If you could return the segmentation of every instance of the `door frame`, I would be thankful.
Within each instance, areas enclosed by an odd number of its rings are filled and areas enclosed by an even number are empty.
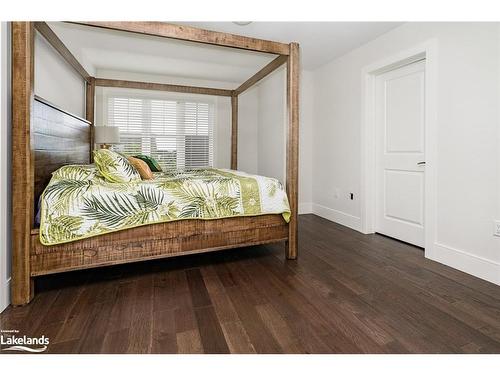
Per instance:
[[[376,111],[376,80],[377,76],[384,73],[421,60],[425,59],[425,152],[426,158],[424,191],[425,198],[424,209],[425,257],[431,256],[436,233],[437,217],[437,102],[438,52],[437,39],[433,39],[426,42],[395,54],[389,57],[369,65],[362,69],[362,92],[363,96],[361,134],[361,193],[360,197],[362,233],[369,234],[375,232],[376,214]]]

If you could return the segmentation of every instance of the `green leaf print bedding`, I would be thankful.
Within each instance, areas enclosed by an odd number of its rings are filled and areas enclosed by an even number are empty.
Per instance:
[[[149,224],[187,219],[215,219],[244,216],[254,216],[268,214],[281,214],[288,223],[290,216],[290,209],[285,190],[278,180],[237,171],[221,169],[206,169],[157,172],[153,180],[118,183],[107,182],[92,165],[72,165],[63,167],[56,171],[42,196],[40,232],[41,243],[45,245],[55,245],[125,229]]]

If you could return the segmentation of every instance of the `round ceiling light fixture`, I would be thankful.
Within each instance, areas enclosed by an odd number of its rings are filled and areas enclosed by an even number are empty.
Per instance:
[[[233,23],[239,26],[245,26],[250,24],[251,23],[253,22],[251,21],[233,21]]]

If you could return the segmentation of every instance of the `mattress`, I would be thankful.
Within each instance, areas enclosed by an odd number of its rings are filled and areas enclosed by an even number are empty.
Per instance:
[[[127,183],[109,183],[91,165],[83,166],[65,166],[54,172],[51,180],[41,196],[40,223],[40,240],[43,245],[52,245],[70,242],[134,227],[164,222],[191,219],[211,220],[224,218],[273,214],[280,214],[288,223],[290,216],[290,210],[287,195],[281,183],[276,179],[225,169],[215,169],[179,170],[155,173],[154,179]]]

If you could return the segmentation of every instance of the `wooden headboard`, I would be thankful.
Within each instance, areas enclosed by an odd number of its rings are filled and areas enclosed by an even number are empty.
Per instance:
[[[34,158],[34,176],[35,178],[34,187],[35,209],[37,204],[38,198],[45,188],[50,180],[52,172],[64,165],[73,164],[90,164],[91,142],[91,126],[90,122],[80,118],[65,111],[39,97],[35,96],[33,107],[32,136],[32,146]]]

